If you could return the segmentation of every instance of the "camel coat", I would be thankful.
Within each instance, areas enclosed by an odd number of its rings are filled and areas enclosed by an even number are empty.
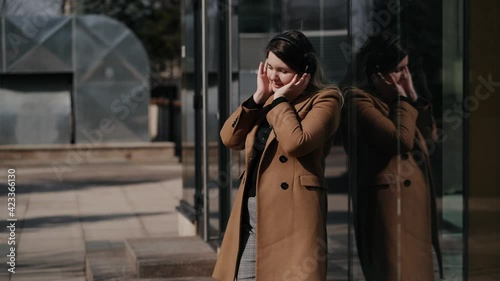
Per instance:
[[[418,104],[414,106],[407,101],[394,101],[388,103],[378,98],[378,94],[371,95],[359,89],[353,88],[346,92],[346,105],[343,116],[342,130],[346,149],[349,155],[350,181],[354,208],[354,222],[358,252],[364,275],[367,281],[379,280],[390,281],[406,280],[419,281],[427,281],[434,280],[433,271],[432,245],[434,245],[441,269],[441,258],[438,239],[435,198],[430,171],[429,150],[437,139],[436,129],[429,103],[420,99]]]
[[[266,118],[273,130],[268,139],[259,164],[256,189],[257,206],[256,211],[257,222],[256,233],[256,281],[286,280],[319,281],[326,279],[327,246],[326,241],[327,189],[324,178],[325,160],[333,143],[333,137],[339,123],[342,96],[337,89],[328,89],[318,92],[302,94],[292,103],[282,102],[271,108],[272,96],[261,109],[250,109],[240,106],[226,121],[220,133],[222,141],[227,147],[240,150],[245,149],[247,171],[252,160],[253,145],[258,125]],[[246,175],[243,175],[229,220],[213,274],[214,279],[225,281],[233,281],[236,275],[240,245],[241,219]]]

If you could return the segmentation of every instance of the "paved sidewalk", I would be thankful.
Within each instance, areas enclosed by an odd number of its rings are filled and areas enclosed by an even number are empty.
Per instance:
[[[133,238],[170,237],[177,236],[177,215],[175,209],[182,195],[181,164],[93,164],[79,166],[63,175],[63,180],[59,181],[52,167],[16,167],[16,234],[16,273],[9,276],[7,261],[9,246],[7,242],[10,232],[6,227],[8,213],[7,206],[7,167],[0,167],[0,280],[29,281],[85,281],[84,264],[86,244],[107,243]]]
[[[16,249],[16,274],[8,275],[7,257],[9,253],[7,221],[7,171],[9,167],[0,167],[0,281],[85,281],[85,248],[110,247],[129,238],[177,237],[177,214],[175,208],[182,196],[182,164],[93,164],[78,166],[63,175],[63,180],[59,181],[52,167],[16,167]],[[349,266],[348,229],[349,218],[345,160],[345,156],[340,149],[334,149],[328,159],[326,175],[329,183],[327,229],[328,233],[329,271],[327,280],[337,281],[346,280]],[[449,272],[460,272],[461,259],[461,248],[455,245],[461,241],[461,231],[457,233],[444,233],[445,265]],[[451,222],[460,211],[461,201],[456,198],[448,198],[444,201],[447,212],[445,217]],[[352,265],[355,280],[363,280],[356,258]],[[351,252],[355,254],[355,248],[352,244]]]

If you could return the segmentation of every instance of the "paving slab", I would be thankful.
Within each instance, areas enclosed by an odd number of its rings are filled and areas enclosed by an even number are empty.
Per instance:
[[[181,164],[156,164],[120,163],[109,164],[79,165],[64,175],[60,182],[52,167],[34,166],[16,166],[17,185],[16,198],[16,217],[18,221],[16,228],[17,249],[16,274],[10,276],[7,271],[5,255],[0,256],[0,280],[39,281],[85,281],[85,260],[88,243],[108,245],[131,238],[171,237],[177,234],[176,213],[175,209],[182,194]],[[0,182],[0,206],[4,206],[7,199],[5,182]],[[9,247],[6,242],[4,234],[0,232],[0,252],[5,253]],[[0,212],[0,221],[6,221],[7,212]],[[0,170],[0,176],[6,177],[7,170],[4,168]],[[120,270],[111,274],[121,274]]]
[[[128,249],[127,254],[131,263],[135,265],[135,270],[139,278],[187,277],[195,276],[206,277],[210,276],[213,270],[216,259],[216,253],[208,244],[198,237],[181,237],[169,238],[147,239],[128,239],[126,244]]]

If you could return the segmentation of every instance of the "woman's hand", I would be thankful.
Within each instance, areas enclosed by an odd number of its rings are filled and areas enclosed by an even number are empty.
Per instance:
[[[260,62],[259,65],[257,76],[257,89],[253,96],[254,101],[258,104],[264,104],[267,100],[273,93],[271,85],[267,76],[267,61],[264,63]]]
[[[401,86],[402,86],[408,98],[409,98],[413,101],[415,101],[419,98],[418,97],[414,88],[414,85],[413,85],[411,73],[409,71],[408,67],[406,66],[404,70],[404,74],[406,78],[401,82]]]
[[[375,86],[381,93],[384,98],[392,100],[398,96],[402,96],[407,97],[407,95],[402,85],[398,84],[391,75],[387,75],[390,81],[386,80],[383,75],[379,72],[377,73],[373,73],[371,77],[372,80]]]
[[[299,80],[299,75],[295,74],[292,80],[287,84],[278,89],[274,94],[274,99],[276,99],[280,97],[285,97],[288,101],[292,101],[296,99],[306,88],[310,80],[311,76],[310,74],[304,73]]]
[[[417,101],[418,97],[414,88],[411,73],[406,65],[402,74],[404,77],[397,82],[394,77],[390,74],[386,75],[387,79],[380,73],[381,72],[372,74],[371,78],[376,88],[381,92],[383,97],[387,99],[391,100],[398,96],[403,96],[408,98],[412,101]]]

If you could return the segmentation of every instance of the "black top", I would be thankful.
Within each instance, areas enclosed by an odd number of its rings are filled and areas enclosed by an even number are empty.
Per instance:
[[[255,141],[253,146],[252,153],[247,174],[247,179],[245,187],[245,195],[248,197],[256,197],[256,189],[258,166],[260,162],[265,146],[272,129],[271,125],[266,120],[260,124],[257,130],[255,137]],[[251,97],[243,103],[243,106],[250,109],[262,108],[263,105],[258,105],[253,99],[253,97]],[[274,100],[270,106],[269,110],[278,104],[282,102],[287,102],[287,98],[281,97]],[[266,109],[265,113],[269,112]]]

